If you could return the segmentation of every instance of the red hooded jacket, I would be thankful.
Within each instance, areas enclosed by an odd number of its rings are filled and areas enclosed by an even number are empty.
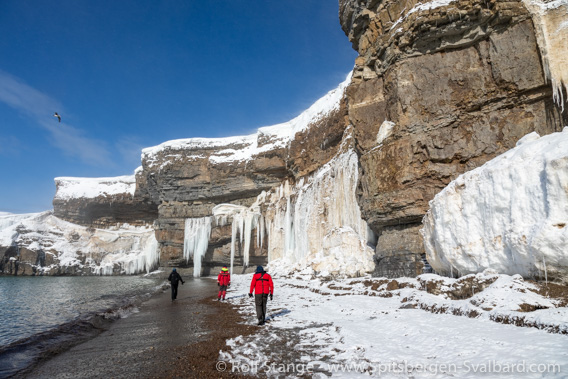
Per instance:
[[[221,271],[218,276],[218,282],[221,286],[225,286],[230,284],[230,273]]]
[[[270,275],[265,272],[261,272],[263,273],[258,273],[254,274],[251,284],[250,289],[250,293],[261,294],[273,294],[274,287],[272,279]]]

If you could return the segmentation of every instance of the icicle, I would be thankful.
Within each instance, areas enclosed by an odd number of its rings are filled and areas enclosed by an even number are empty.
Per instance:
[[[268,240],[267,247],[267,254],[268,262],[271,262],[272,260],[272,247],[271,242],[272,238],[271,237],[272,233],[271,232],[272,228],[272,224],[271,220],[266,220],[266,227]]]
[[[233,272],[234,260],[236,245],[236,240],[238,229],[238,224],[235,219],[236,215],[233,219],[232,227],[231,244],[230,268],[230,273],[232,276]]]
[[[286,255],[290,254],[292,246],[292,224],[290,212],[291,205],[290,201],[290,197],[287,197],[287,203],[285,216],[284,221],[285,232],[284,233],[285,238],[284,253]]]
[[[257,249],[260,248],[260,228],[261,227],[257,228],[256,241],[256,245]]]
[[[153,232],[148,238],[146,245],[144,249],[144,256],[145,260],[144,265],[144,270],[148,273],[159,263],[158,243]]]
[[[204,217],[202,218],[187,218],[185,224],[184,247],[184,259],[188,262],[190,257],[192,257],[194,266],[194,277],[199,277],[201,272],[201,267],[202,259],[207,250],[211,231],[211,217]]]
[[[547,270],[546,263],[544,255],[543,256],[543,261],[544,269],[545,277],[545,281],[546,285],[548,284],[547,277]]]
[[[264,236],[265,232],[265,219],[263,215],[260,215],[260,221],[259,219],[260,225],[258,234],[260,235],[260,243],[259,248],[262,249],[263,245]]]
[[[239,215],[238,220],[238,225],[240,236],[240,242],[242,246],[244,239],[244,223],[245,221],[243,216],[241,215]]]
[[[244,220],[244,241],[243,258],[243,262],[244,266],[248,266],[249,261],[250,249],[250,242],[252,230],[252,224],[254,215],[246,213]]]

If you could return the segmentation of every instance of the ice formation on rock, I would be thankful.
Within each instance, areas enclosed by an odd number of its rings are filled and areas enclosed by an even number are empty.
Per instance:
[[[439,273],[453,276],[480,272],[489,267],[505,274],[520,274],[527,277],[553,278],[568,281],[568,173],[568,126],[564,131],[540,137],[534,132],[522,138],[514,148],[476,169],[462,175],[452,182],[430,202],[430,208],[424,219],[423,233],[427,258],[432,267]]]
[[[252,231],[258,228],[257,235],[257,246],[262,246],[264,230],[264,219],[256,202],[249,208],[242,206],[230,204],[220,204],[213,208],[213,215],[218,225],[225,225],[230,217],[232,220],[232,232],[231,245],[230,272],[233,273],[234,259],[236,251],[236,244],[238,236],[242,245],[244,241],[244,245],[242,253],[244,266],[248,266],[249,262]]]
[[[352,149],[340,154],[309,177],[302,179],[293,186],[287,182],[271,194],[267,200],[266,223],[268,234],[269,263],[279,259],[281,264],[300,267],[310,267],[323,274],[354,276],[374,270],[373,249],[367,246],[367,226],[361,215],[356,199],[356,188],[358,181],[358,156]]]
[[[202,259],[207,251],[211,230],[211,226],[212,218],[208,216],[207,217],[197,218],[189,218],[185,220],[184,243],[184,258],[187,262],[191,257],[193,260],[193,273],[194,277],[199,277],[201,274]]]
[[[522,0],[531,14],[536,30],[536,35],[543,62],[544,69],[547,77],[551,80],[554,99],[561,107],[564,111],[564,104],[568,99],[564,99],[563,91],[568,91],[568,65],[567,61],[568,51],[568,0]]]
[[[0,246],[19,246],[34,252],[49,255],[51,263],[44,266],[36,265],[36,262],[24,262],[20,256],[12,257],[16,260],[33,265],[39,274],[66,273],[72,272],[76,274],[90,275],[135,274],[148,272],[158,265],[159,256],[154,229],[149,227],[136,227],[125,224],[109,229],[94,229],[81,226],[64,221],[56,217],[50,212],[45,212],[36,214],[20,215],[10,215],[0,217]]]
[[[303,178],[294,185],[287,181],[271,192],[262,192],[250,208],[231,204],[220,204],[213,209],[213,216],[218,225],[224,225],[232,221],[231,264],[231,272],[233,267],[237,237],[244,246],[242,251],[244,264],[248,265],[252,231],[257,228],[257,246],[262,246],[265,233],[268,240],[268,263],[284,265],[292,270],[308,266],[325,275],[336,275],[355,276],[374,270],[373,249],[367,246],[367,224],[362,218],[356,199],[356,189],[358,181],[358,157],[354,150],[346,149],[327,164],[308,177]],[[350,135],[348,130],[345,138],[349,139]]]

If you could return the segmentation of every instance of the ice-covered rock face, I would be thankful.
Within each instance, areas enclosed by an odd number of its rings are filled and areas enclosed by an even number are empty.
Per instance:
[[[456,275],[480,272],[487,268],[494,269],[501,273],[568,281],[568,127],[562,132],[540,137],[534,132],[521,139],[515,148],[501,155],[478,168],[462,175],[452,182],[430,202],[430,209],[424,219],[423,233],[428,260],[436,271],[443,274]]]
[[[154,147],[144,149],[142,153],[142,169],[137,174],[137,193],[146,196],[159,206],[159,216],[156,223],[157,237],[160,244],[162,263],[166,265],[183,265],[196,263],[194,252],[187,246],[193,246],[184,235],[194,230],[193,226],[187,229],[187,222],[195,226],[194,220],[212,216],[213,209],[220,204],[231,204],[248,208],[262,191],[268,191],[278,186],[291,175],[291,170],[303,175],[322,165],[322,160],[329,160],[333,154],[331,146],[338,143],[335,137],[339,134],[339,142],[345,126],[341,110],[344,91],[350,80],[348,75],[344,82],[325,95],[297,117],[285,123],[259,128],[257,133],[247,136],[220,138],[193,138],[169,141]],[[227,247],[226,241],[234,241],[233,233],[240,234],[239,229],[224,228],[217,222],[211,226],[211,236],[224,235],[216,240],[214,251],[207,254],[208,264],[221,265],[229,248],[235,253],[236,246]],[[257,221],[237,211],[235,221],[243,224],[242,234],[249,235],[245,230]],[[263,254],[252,246],[242,246],[243,253],[239,258],[239,262],[248,262],[247,252],[254,256]],[[233,215],[226,215],[227,220],[233,220]],[[314,125],[322,130],[314,133]],[[320,150],[312,147],[324,145]]]
[[[523,0],[525,5],[532,15],[536,29],[536,34],[541,54],[546,75],[552,83],[554,100],[563,110],[568,100],[564,95],[568,90],[568,64],[566,64],[566,57],[568,54],[568,0]]]
[[[309,267],[325,275],[344,276],[356,276],[374,270],[373,249],[367,246],[367,224],[361,217],[361,213],[356,198],[356,190],[358,182],[358,158],[353,148],[352,129],[348,128],[343,139],[343,150],[338,153],[336,157],[311,175],[304,178],[292,186],[287,183],[266,197],[267,207],[265,216],[268,235],[268,251],[269,263],[277,260],[279,265],[284,265],[293,270]]]
[[[361,194],[359,200],[364,218],[379,236],[376,253],[380,260],[377,275],[392,275],[403,255],[417,271],[422,267],[414,265],[424,252],[419,229],[430,200],[454,179],[512,148],[521,137],[534,131],[542,135],[559,132],[568,120],[566,110],[562,113],[561,89],[566,84],[566,27],[568,19],[564,0],[492,0],[385,0],[377,1],[339,0],[340,21],[343,29],[358,52],[352,82],[346,90],[349,120],[354,127],[361,164]],[[413,268],[403,275],[415,275]]]

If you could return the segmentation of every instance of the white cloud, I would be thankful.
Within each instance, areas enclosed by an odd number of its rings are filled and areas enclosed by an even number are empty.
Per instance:
[[[5,72],[0,69],[0,101],[36,121],[38,125],[50,133],[50,141],[53,145],[71,156],[78,157],[86,163],[97,166],[112,164],[109,151],[104,141],[90,138],[84,135],[83,131],[64,122],[59,123],[53,116],[54,112],[64,115],[65,113],[61,103],[38,90],[26,84],[17,78]]]

